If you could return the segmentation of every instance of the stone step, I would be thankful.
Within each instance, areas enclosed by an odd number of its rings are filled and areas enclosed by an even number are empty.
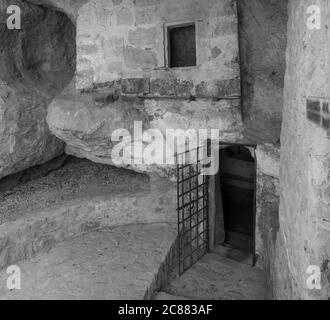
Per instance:
[[[99,299],[103,300],[124,299],[131,300],[149,298],[165,283],[170,267],[174,263],[175,255],[176,228],[169,224],[162,223],[154,224],[139,224],[120,226],[113,228],[106,228],[69,240],[62,242],[48,252],[39,253],[31,259],[18,263],[21,273],[21,290],[7,290],[6,283],[9,276],[4,269],[0,274],[0,299],[14,300],[19,299],[27,300],[32,299],[58,299],[62,300],[67,299]]]
[[[253,254],[236,249],[226,245],[223,246],[216,246],[216,247],[213,252],[214,253],[218,254],[223,257],[242,263],[251,266],[253,266],[254,258]]]
[[[176,192],[174,184],[163,179],[156,179],[127,170],[115,168],[107,165],[96,164],[86,160],[78,159],[73,159],[64,166],[49,174],[16,186],[4,194],[0,194],[0,270],[9,265],[28,258],[39,252],[50,249],[58,243],[67,239],[106,227],[110,227],[128,224],[142,224],[162,222],[176,223]]]

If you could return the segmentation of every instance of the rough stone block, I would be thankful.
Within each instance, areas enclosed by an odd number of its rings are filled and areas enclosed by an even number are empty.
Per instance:
[[[279,178],[280,155],[280,153],[279,146],[277,146],[270,144],[265,144],[263,145],[259,145],[257,149],[256,150],[257,161],[259,170],[264,174],[272,177]]]
[[[257,180],[256,219],[256,252],[258,255],[257,265],[263,269],[268,271],[270,263],[274,257],[274,245],[275,245],[279,228],[279,179],[263,173],[260,166],[258,166]]]
[[[157,31],[155,27],[151,27],[153,28],[139,28],[135,30],[130,30],[128,34],[128,40],[131,45],[138,47],[150,47],[155,45]]]
[[[215,34],[219,36],[221,36],[231,34],[236,34],[238,29],[237,28],[237,23],[236,21],[232,21],[232,22],[228,24],[220,23],[216,26],[215,30]]]
[[[136,12],[136,25],[138,26],[142,25],[151,24],[155,23],[157,21],[157,17],[156,10],[155,8],[150,9],[152,8],[144,9],[138,8]]]
[[[127,94],[146,94],[150,92],[150,79],[148,78],[131,78],[129,79],[123,79],[122,82],[121,86],[122,90],[122,93]]]
[[[198,97],[223,97],[240,95],[240,79],[227,79],[229,80],[215,81],[210,82],[204,81],[197,85],[195,89],[197,98]]]
[[[169,96],[184,96],[188,97],[191,96],[191,93],[193,89],[194,85],[191,81],[183,81],[179,79],[163,79],[159,78],[157,79],[152,79],[151,84],[151,88],[150,90],[152,95]]]
[[[112,38],[108,38],[104,39],[103,46],[104,53],[103,51],[103,53],[106,58],[110,58],[114,61],[114,57],[119,58],[121,58],[123,54],[123,38],[119,37],[110,37]]]
[[[125,59],[126,67],[129,68],[135,69],[152,68],[157,66],[157,56],[155,52],[151,50],[145,49],[136,48],[131,46],[127,46],[125,49]]]
[[[150,122],[151,128],[159,128],[165,135],[167,129],[181,129],[185,130],[190,129],[218,129],[223,138],[227,132],[234,133],[232,139],[238,139],[242,125],[242,121],[240,105],[237,101],[215,101],[210,104],[209,101],[203,100],[194,101],[172,100],[161,99],[159,100],[147,100],[145,103],[146,112],[154,119]]]
[[[85,70],[79,70],[76,74],[76,87],[77,89],[81,89],[89,87],[93,83],[94,79],[94,70],[92,69],[87,69]]]
[[[175,85],[173,80],[171,79],[152,79],[151,82],[150,88],[151,94],[155,95],[166,96],[175,96],[176,92],[175,91]]]
[[[125,25],[129,26],[133,24],[133,16],[131,12],[128,8],[123,8],[118,12],[117,19],[117,25],[122,26],[120,25]]]
[[[109,63],[107,67],[107,70],[111,73],[119,74],[121,75],[123,69],[123,65],[122,61],[116,61]]]

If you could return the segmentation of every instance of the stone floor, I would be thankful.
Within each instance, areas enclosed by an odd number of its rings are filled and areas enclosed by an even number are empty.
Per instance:
[[[151,286],[156,274],[174,242],[176,237],[176,230],[169,224],[143,224],[141,225],[130,225],[113,228],[107,228],[78,237],[61,243],[46,253],[37,254],[33,259],[17,263],[21,270],[21,290],[9,291],[6,287],[8,276],[4,269],[0,273],[0,299],[14,300],[19,299],[27,300],[32,299],[58,299],[62,300],[67,299],[143,299],[147,289]]]
[[[246,264],[235,261],[222,256],[217,253],[209,253],[182,276],[178,277],[177,272],[173,272],[169,284],[163,288],[161,292],[156,297],[157,300],[180,300],[184,299],[203,300],[263,300],[267,298],[266,280],[264,274],[260,269],[251,267]]]
[[[142,299],[150,296],[155,288],[162,266],[176,239],[176,217],[175,206],[176,194],[172,183],[150,177],[130,171],[93,163],[82,159],[71,158],[56,169],[40,174],[38,169],[23,183],[20,175],[16,180],[5,181],[0,198],[0,259],[6,267],[9,263],[19,265],[22,275],[21,290],[8,291],[6,283],[9,276],[4,269],[0,269],[0,299],[62,299]],[[207,255],[180,278],[173,272],[168,283],[156,297],[156,299],[261,299],[266,298],[265,281],[262,272],[243,263],[251,259],[243,256],[219,250]],[[228,259],[229,255],[240,262]]]

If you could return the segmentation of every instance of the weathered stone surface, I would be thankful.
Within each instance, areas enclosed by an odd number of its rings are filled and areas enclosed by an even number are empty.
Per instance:
[[[157,23],[156,6],[150,7],[150,5],[147,11],[144,7],[138,7],[136,13],[136,25],[138,26],[145,25],[149,25]]]
[[[160,0],[145,2],[131,0],[115,4],[111,1],[90,0],[89,2],[79,7],[77,15],[77,44],[78,60],[76,85],[78,89],[90,87],[93,83],[104,82],[122,78],[135,78],[142,77],[179,79],[183,81],[192,81],[196,85],[204,81],[221,81],[233,79],[239,79],[239,60],[237,26],[237,12],[235,3],[230,0],[209,0],[202,3],[196,0],[183,0],[179,3],[173,0],[164,2]],[[164,69],[165,64],[164,57],[164,21],[183,21],[186,20],[198,20],[198,32],[196,36],[196,42],[198,49],[198,65],[194,68],[171,70]],[[94,44],[97,49],[97,53],[80,50],[80,46],[85,49],[86,42]],[[110,23],[105,24],[98,14],[103,11],[107,13]],[[122,41],[121,45],[111,46],[110,41],[115,36]],[[116,54],[112,54],[111,47],[115,48]],[[121,62],[121,68],[118,67]]]
[[[143,49],[137,48],[131,46],[127,46],[125,49],[124,54],[126,66],[130,69],[145,69],[145,68],[149,69],[157,66],[157,57],[155,52],[151,50],[147,49]]]
[[[111,58],[113,59],[114,57],[119,59],[122,57],[123,53],[123,47],[124,39],[120,37],[111,37],[113,38],[105,39],[103,44],[104,56],[107,58]]]
[[[98,93],[99,99],[95,100],[96,92],[88,98],[57,98],[49,109],[48,122],[53,133],[67,143],[66,152],[79,157],[85,157],[93,161],[112,164],[111,151],[114,145],[110,140],[111,133],[119,127],[131,131],[134,121],[142,120],[144,129],[160,129],[161,134],[165,135],[166,128],[181,129],[219,129],[221,138],[229,142],[242,138],[242,120],[239,101],[240,91],[236,3],[229,0],[210,0],[202,4],[196,0],[184,0],[184,4],[171,0],[166,2],[158,0],[146,1],[129,1],[118,3],[114,7],[112,2],[92,0],[79,8],[77,23],[77,49],[78,61],[75,86],[87,93],[95,84],[116,80],[121,81],[121,91],[118,95],[147,95],[146,99],[132,100],[126,103],[121,99],[111,101],[111,95],[106,92]],[[165,67],[164,52],[164,21],[180,21],[185,20],[197,20],[196,44],[198,48],[198,63],[197,67],[169,69]],[[174,171],[171,166],[148,166],[144,163],[133,166],[136,170],[155,171],[167,176]],[[109,12],[110,25],[102,23],[98,13],[102,11]],[[235,96],[236,101],[226,101],[223,96]],[[127,143],[127,150],[132,147],[132,143]],[[223,101],[212,101],[219,98]],[[169,147],[166,140],[164,146]],[[97,101],[103,102],[98,106]]]
[[[46,109],[47,105],[50,101],[45,97],[38,97],[36,92],[32,91],[28,92],[23,88],[14,90],[10,89],[6,86],[3,87],[8,95],[7,99],[0,99],[0,178],[25,169],[36,164],[48,161],[59,154],[63,152],[63,144],[50,133],[46,121]]]
[[[240,80],[238,79],[229,79],[231,80],[217,81],[204,81],[197,85],[195,89],[197,98],[198,97],[223,97],[236,96],[240,96]]]
[[[152,224],[161,222],[176,223],[175,196],[175,186],[172,182],[147,177],[130,171],[92,163],[86,160],[72,159],[63,167],[46,176],[37,178],[15,187],[8,193],[0,199],[0,269],[14,263],[31,257],[37,252],[51,249],[57,242],[105,227],[111,227],[129,224]]]
[[[124,129],[129,131],[132,140],[128,141],[126,148],[131,148],[139,137],[134,138],[134,123],[141,120],[144,132],[149,129],[159,129],[159,133],[162,137],[163,146],[174,150],[175,146],[167,145],[167,129],[195,130],[202,129],[219,129],[219,139],[227,141],[236,141],[241,137],[242,121],[239,101],[197,101],[159,101],[151,99],[144,100],[135,98],[122,98],[115,101],[110,101],[100,106],[95,101],[96,92],[92,93],[85,93],[78,95],[64,95],[53,100],[49,108],[47,119],[50,129],[57,137],[66,142],[66,152],[79,157],[84,157],[96,162],[113,164],[112,150],[119,142],[111,140],[115,129]],[[138,163],[133,163],[129,166],[139,171],[155,172],[172,178],[173,172],[172,163],[166,163],[163,150],[157,159],[150,163],[151,159],[147,158],[142,159],[138,158]],[[144,142],[143,149],[149,144]]]
[[[245,134],[252,142],[261,143],[274,143],[278,142],[281,130],[283,103],[283,94],[285,67],[285,52],[287,40],[287,8],[288,0],[280,0],[276,1],[264,0],[238,0],[239,18],[239,36],[240,52],[242,87],[242,106],[246,129]]]
[[[141,121],[145,122],[145,116],[137,107],[142,105],[138,99],[121,99],[107,104],[99,109],[95,104],[95,100],[90,95],[84,94],[80,96],[65,96],[54,99],[48,110],[48,114],[47,119],[49,126],[53,133],[69,144],[88,148],[88,144],[96,150],[102,150],[106,151],[107,147],[110,147],[111,137],[114,130],[123,128],[132,132],[134,121]],[[112,151],[108,148],[107,152]]]
[[[128,40],[130,44],[137,47],[141,47],[145,48],[148,47],[152,47],[155,45],[156,39],[157,31],[155,27],[151,27],[153,28],[139,28],[135,30],[130,30],[128,34]]]
[[[154,128],[159,128],[164,134],[167,129],[181,129],[185,130],[190,129],[218,129],[220,133],[234,133],[238,137],[242,128],[242,120],[240,112],[240,104],[236,101],[215,101],[211,103],[207,101],[178,101],[170,103],[163,101],[148,100],[145,104],[147,114],[151,116],[150,125]]]
[[[173,243],[175,243],[177,233],[175,227],[166,223],[155,223],[118,226],[113,228],[106,228],[83,235],[63,242],[51,250],[37,254],[29,261],[20,262],[19,265],[24,273],[26,278],[22,285],[21,290],[8,290],[5,284],[0,286],[0,300],[7,300],[128,300],[135,300],[150,299],[165,281],[167,273],[175,266],[173,256]],[[8,276],[5,269],[0,271],[0,284],[6,283]]]
[[[326,261],[330,259],[330,221],[329,217],[330,199],[329,185],[330,171],[330,145],[325,130],[319,125],[308,120],[306,110],[307,97],[313,97],[330,98],[329,74],[330,66],[330,57],[329,52],[330,34],[328,29],[330,13],[330,3],[326,0],[322,0],[318,2],[322,16],[321,30],[308,30],[305,19],[307,8],[316,3],[310,0],[291,0],[289,7],[287,66],[284,96],[284,105],[283,124],[281,141],[280,184],[281,182],[280,221],[280,229],[277,235],[275,263],[271,270],[275,297],[281,299],[323,299],[327,300],[330,295],[330,286],[324,271],[322,277],[322,290],[309,290],[306,284],[306,271],[309,266],[314,265],[322,267]]]
[[[50,161],[40,165],[35,166],[26,170],[20,172],[16,174],[10,175],[0,180],[0,194],[4,194],[13,188],[21,184],[29,181],[36,178],[45,176],[49,173],[62,167],[70,156],[63,154],[62,155]]]
[[[192,300],[262,300],[268,299],[264,273],[258,269],[221,256],[216,253],[208,253],[183,275],[179,277],[176,272],[172,272],[169,283],[162,289],[166,292],[177,297],[185,297]]]
[[[257,174],[256,207],[256,224],[255,237],[256,253],[258,257],[257,261],[257,265],[266,271],[268,284],[270,288],[272,287],[271,268],[276,254],[274,249],[280,224],[279,219],[280,186],[279,177],[280,156],[279,145],[264,144],[266,145],[260,145],[256,148]]]
[[[129,26],[133,24],[133,16],[131,12],[128,8],[124,7],[119,11],[119,12],[117,16],[117,25],[127,25]]]
[[[8,30],[6,24],[6,9],[13,1],[5,0],[0,3],[0,48],[1,52],[0,63],[0,178],[25,169],[31,166],[48,161],[63,152],[63,143],[50,133],[46,121],[47,106],[55,95],[61,91],[72,79],[75,67],[75,27],[68,17],[61,13],[19,1],[14,2],[20,6],[22,14],[22,30]]]
[[[266,175],[276,178],[279,178],[280,156],[280,150],[279,146],[277,146],[269,144],[264,144],[266,145],[259,145],[256,150],[257,162],[261,172]]]
[[[194,86],[193,82],[185,80],[181,81],[180,79],[165,79],[159,78],[157,79],[153,79],[151,80],[150,89],[150,93],[153,95],[167,96],[188,97],[192,95]]]
[[[131,133],[134,121],[142,120],[144,129],[159,129],[164,136],[166,128],[181,129],[219,129],[222,139],[235,141],[241,137],[242,123],[239,101],[211,101],[217,97],[240,95],[240,90],[236,6],[232,1],[226,0],[217,1],[213,0],[201,4],[195,0],[185,0],[186,4],[182,6],[172,0],[166,3],[159,0],[151,1],[125,1],[113,8],[111,3],[92,0],[80,8],[77,23],[77,44],[78,62],[76,78],[76,88],[87,92],[97,83],[120,80],[121,84],[121,94],[134,95],[169,96],[174,99],[160,101],[147,99],[126,101],[120,99],[111,101],[111,95],[107,97],[107,92],[102,92],[98,100],[94,96],[84,97],[58,98],[51,105],[47,119],[52,132],[67,144],[66,152],[79,157],[85,157],[93,161],[112,164],[111,151],[114,145],[110,138],[114,130],[119,128],[128,129]],[[199,50],[199,64],[194,68],[172,70],[164,68],[164,38],[163,21],[178,21],[191,18],[198,19],[198,32],[196,39]],[[150,166],[143,163],[133,167],[137,170],[154,171],[167,175],[173,170],[167,166]],[[104,26],[97,18],[97,13],[102,8],[109,11],[111,25]],[[195,95],[203,100],[182,102],[182,98],[190,98]],[[226,19],[221,19],[214,13],[226,15]],[[142,18],[134,22],[134,16]],[[101,101],[102,105],[97,105],[97,101]],[[228,29],[229,25],[237,28]]]
[[[130,148],[128,161],[132,161],[134,140],[134,122],[142,123],[144,130],[150,127],[148,114],[146,112],[142,101],[135,98],[123,98],[116,101],[105,104],[101,108],[96,105],[95,98],[89,94],[84,94],[81,96],[65,96],[54,99],[49,108],[47,117],[47,121],[51,130],[57,137],[66,142],[66,153],[79,157],[87,158],[95,162],[107,164],[114,164],[112,157],[112,151],[119,141],[112,141],[112,135],[116,129],[126,130],[130,133],[131,137],[124,148]],[[173,175],[172,169],[168,166],[161,166],[151,165],[144,163],[144,159],[138,158],[139,164],[132,163],[129,167],[138,171],[149,172],[155,171],[162,175],[169,176]],[[127,167],[126,163],[121,165]]]
[[[257,265],[266,271],[269,288],[272,284],[272,279],[270,279],[271,272],[270,270],[275,258],[275,254],[274,245],[275,245],[280,224],[279,219],[280,186],[279,179],[263,173],[262,170],[258,164],[257,174],[256,219],[256,253],[258,257],[257,261]]]
[[[122,79],[121,84],[121,89],[123,94],[146,94],[150,93],[150,79],[148,78],[131,78],[129,79]]]

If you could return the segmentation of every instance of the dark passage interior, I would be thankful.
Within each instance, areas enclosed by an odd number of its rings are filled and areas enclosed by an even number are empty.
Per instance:
[[[220,151],[220,180],[224,226],[225,232],[225,237],[224,244],[232,247],[253,253],[254,225],[255,199],[255,165],[254,160],[249,150],[242,146],[232,146]]]

